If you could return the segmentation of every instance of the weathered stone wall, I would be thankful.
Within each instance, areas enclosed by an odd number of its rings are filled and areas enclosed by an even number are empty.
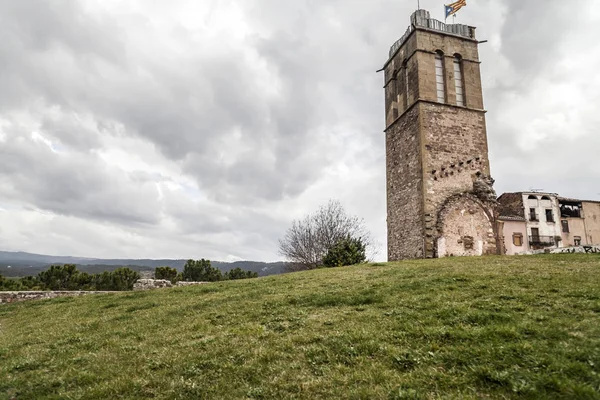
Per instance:
[[[456,94],[453,62],[455,55],[459,55],[462,60],[464,90],[466,106],[470,108],[483,110],[483,102],[479,64],[478,45],[476,41],[461,37],[457,37],[424,30],[417,30],[416,35],[417,39],[418,57],[419,95],[422,100],[437,102],[435,67],[435,55],[438,50],[444,54],[445,80],[445,90],[448,104],[456,105]]]
[[[424,256],[423,225],[423,195],[421,159],[421,147],[419,129],[418,105],[407,112],[386,131],[387,186],[388,260],[392,261],[410,258],[419,258]]]
[[[482,112],[446,105],[427,103],[420,103],[420,109],[422,120],[424,178],[426,190],[424,210],[426,219],[425,229],[427,234],[426,253],[428,257],[436,256],[436,244],[441,242],[436,240],[442,233],[436,228],[438,224],[437,217],[446,201],[456,195],[474,191],[473,183],[480,176],[489,176],[490,172],[485,124],[485,117]],[[493,227],[493,212],[486,209],[490,217],[489,226]],[[470,204],[464,204],[462,208],[469,208]]]
[[[156,289],[173,287],[173,284],[169,280],[147,279],[139,279],[134,283],[133,290],[135,291],[139,291]]]
[[[435,57],[436,51],[442,51],[445,56],[445,90],[448,104],[456,106],[456,89],[453,63],[456,54],[460,56],[463,73],[464,98],[466,107],[483,111],[483,97],[482,92],[480,66],[477,41],[418,28],[408,38],[392,59],[387,62],[384,69],[386,120],[386,126],[390,125],[412,105],[416,100],[423,100],[437,102],[435,70]]]
[[[409,109],[412,104],[419,99],[418,86],[418,63],[414,56],[416,49],[416,35],[412,34],[408,39],[406,43],[400,49],[396,55],[386,66],[384,72],[386,116],[386,126],[390,126],[397,118]]]
[[[120,292],[85,291],[84,291],[15,291],[11,292],[0,292],[0,304],[12,303],[16,302],[32,300],[50,299],[61,297],[74,297],[92,294],[97,294],[120,293]]]
[[[502,216],[521,217],[526,218],[523,201],[523,197],[521,193],[503,193],[498,199],[498,215]]]
[[[477,196],[472,199],[466,195],[475,193],[474,182],[490,175],[486,126],[479,65],[478,44],[476,40],[419,27],[407,38],[399,49],[385,65],[387,167],[388,189],[388,259],[392,261],[407,258],[434,257],[438,255],[437,246],[442,245],[442,254],[482,254],[495,253],[498,235],[495,222],[495,197],[490,201],[482,198],[480,210],[467,217],[457,215],[464,210],[474,210],[472,202],[477,202]],[[435,59],[437,50],[444,53],[446,102],[438,103],[436,88]],[[462,78],[464,88],[465,106],[457,107],[454,63],[455,57],[461,60]],[[460,230],[473,232],[477,247],[481,241],[480,249],[457,249],[456,245],[469,235]],[[450,206],[456,211],[448,212],[448,221],[437,221],[441,212]],[[468,224],[464,227],[452,227],[450,221]],[[443,240],[444,231],[451,236]]]
[[[472,195],[457,195],[447,201],[444,205],[439,214],[437,226],[437,239],[436,248],[438,257],[457,256],[478,256],[496,254],[496,244],[493,221],[486,206]]]

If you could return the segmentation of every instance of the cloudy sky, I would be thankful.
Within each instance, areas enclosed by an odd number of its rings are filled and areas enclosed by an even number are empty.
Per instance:
[[[277,261],[277,242],[293,219],[312,211],[331,198],[339,199],[350,213],[363,217],[380,245],[379,259],[385,259],[385,188],[383,76],[375,73],[385,62],[389,46],[404,33],[417,0],[177,0],[95,0],[0,0],[0,250],[97,257],[243,259]],[[478,38],[490,40],[480,48],[492,170],[498,193],[535,188],[586,199],[599,199],[600,53],[600,2],[593,0],[471,0],[456,21],[477,26]],[[442,19],[443,1],[421,0],[421,6]]]

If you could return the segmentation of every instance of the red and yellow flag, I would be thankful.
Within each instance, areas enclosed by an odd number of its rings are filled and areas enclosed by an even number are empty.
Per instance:
[[[455,2],[447,5],[445,5],[445,13],[447,19],[449,15],[450,16],[453,15],[459,10],[463,7],[467,5],[466,0],[459,0]]]

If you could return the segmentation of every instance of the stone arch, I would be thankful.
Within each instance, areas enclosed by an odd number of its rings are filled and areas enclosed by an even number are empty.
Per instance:
[[[436,257],[459,256],[479,256],[497,253],[497,247],[493,211],[482,202],[473,194],[460,194],[448,198],[438,213],[437,224]]]

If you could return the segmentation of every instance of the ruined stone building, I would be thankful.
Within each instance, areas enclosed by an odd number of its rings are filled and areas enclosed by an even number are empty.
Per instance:
[[[552,193],[528,192],[504,193],[498,199],[498,215],[499,230],[505,255],[525,254],[538,250],[550,250],[568,247],[600,245],[600,201],[592,201],[564,198]]]
[[[494,209],[496,200],[490,169],[477,40],[474,27],[457,24],[450,25],[430,18],[429,12],[419,9],[410,18],[411,24],[406,32],[391,48],[388,59],[383,68],[385,93],[387,193],[388,260],[493,254],[498,252]]]

